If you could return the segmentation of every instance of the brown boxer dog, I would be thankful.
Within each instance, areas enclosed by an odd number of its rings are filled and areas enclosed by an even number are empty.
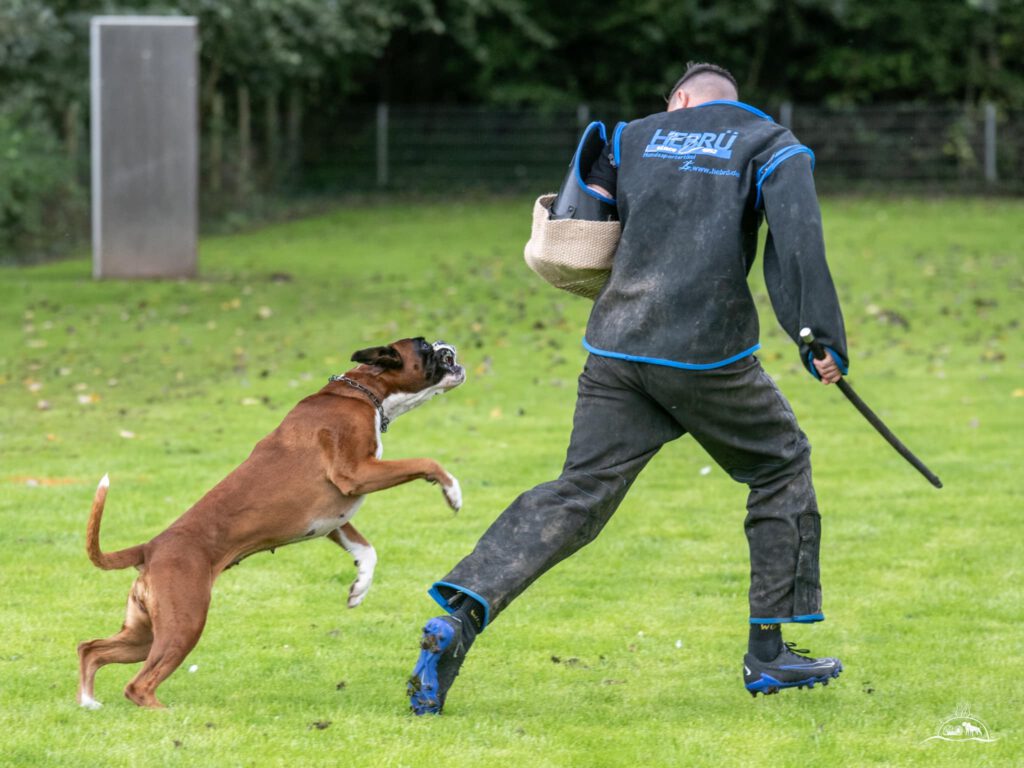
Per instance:
[[[137,568],[140,573],[130,590],[125,621],[119,634],[79,644],[80,670],[79,704],[94,709],[101,705],[93,698],[96,670],[109,663],[146,662],[125,689],[126,697],[140,706],[161,707],[154,691],[178,667],[198,641],[205,624],[213,582],[221,572],[255,553],[325,535],[352,555],[359,571],[347,597],[350,609],[362,601],[370,586],[376,561],[375,550],[350,522],[367,494],[421,478],[440,485],[448,504],[456,511],[462,506],[459,482],[434,460],[423,458],[382,461],[381,435],[391,420],[466,380],[452,345],[415,338],[356,352],[351,359],[360,365],[297,404],[275,430],[257,444],[248,458],[162,533],[147,543],[110,553],[100,551],[99,529],[110,480],[105,475],[97,489],[87,527],[87,550],[90,560],[101,569]]]

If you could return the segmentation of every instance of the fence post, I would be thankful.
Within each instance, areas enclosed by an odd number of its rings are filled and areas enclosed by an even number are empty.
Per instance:
[[[237,88],[237,126],[238,148],[238,164],[236,182],[236,196],[242,199],[248,198],[252,190],[252,162],[251,141],[252,137],[250,88],[245,84],[239,84]]]
[[[787,100],[780,104],[779,121],[780,124],[787,128],[792,128],[793,108],[793,103]]]
[[[388,187],[389,177],[388,136],[388,126],[389,110],[387,102],[378,103],[376,117],[376,139],[377,161],[377,187]]]
[[[577,107],[577,116],[578,132],[582,133],[583,129],[590,123],[591,113],[589,105],[585,104],[579,104]]]
[[[997,141],[996,108],[992,102],[986,102],[984,106],[984,144],[984,170],[986,183],[993,184],[998,181],[997,168]]]

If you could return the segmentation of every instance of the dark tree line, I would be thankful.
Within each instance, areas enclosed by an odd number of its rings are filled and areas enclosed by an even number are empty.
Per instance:
[[[325,103],[468,103],[563,106],[586,102],[616,103],[629,112],[651,112],[689,59],[718,61],[735,72],[745,101],[844,104],[886,103],[975,104],[988,100],[1009,108],[1024,109],[1024,0],[693,0],[584,3],[574,0],[4,0],[0,4],[0,259],[17,244],[37,244],[57,230],[80,228],[86,205],[82,182],[87,166],[85,141],[88,107],[88,19],[96,13],[188,14],[200,18],[201,99],[208,188],[216,193],[224,185],[222,157],[231,155],[236,179],[247,179],[255,124],[272,169],[293,165],[309,111]]]

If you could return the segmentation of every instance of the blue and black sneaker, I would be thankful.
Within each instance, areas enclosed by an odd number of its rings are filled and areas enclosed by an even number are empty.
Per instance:
[[[448,691],[454,680],[476,635],[469,623],[454,616],[440,616],[430,620],[423,629],[420,654],[407,686],[411,710],[417,715],[442,713]]]
[[[771,662],[763,662],[748,652],[744,658],[744,682],[747,689],[755,698],[758,692],[766,695],[776,693],[785,688],[813,688],[816,683],[827,685],[830,679],[838,677],[844,667],[839,659],[829,657],[823,658],[814,658],[802,655],[809,652],[805,649],[795,649],[795,643],[787,642],[779,655]]]

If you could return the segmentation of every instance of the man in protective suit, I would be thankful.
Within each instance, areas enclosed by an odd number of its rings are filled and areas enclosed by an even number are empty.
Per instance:
[[[617,127],[594,161],[584,139],[553,209],[554,216],[619,217],[622,232],[608,281],[595,299],[583,344],[590,353],[580,378],[572,435],[560,478],[524,492],[496,519],[471,552],[429,591],[447,613],[427,622],[408,691],[415,714],[439,713],[473,639],[539,576],[595,538],[621,502],[639,472],[664,444],[689,432],[732,478],[749,486],[745,527],[751,559],[749,642],[743,661],[745,686],[753,695],[828,682],[843,670],[839,659],[802,656],[781,638],[781,624],[823,621],[819,575],[820,518],[811,479],[810,448],[791,408],[753,354],[759,349],[757,312],[747,283],[762,219],[770,226],[763,257],[766,286],[779,323],[799,346],[800,362],[825,385],[839,380],[848,368],[844,323],[825,257],[820,213],[812,177],[814,154],[762,111],[739,101],[734,77],[716,64],[691,64],[671,91],[667,110]],[[797,334],[806,325],[830,352],[824,360],[816,360]]]

